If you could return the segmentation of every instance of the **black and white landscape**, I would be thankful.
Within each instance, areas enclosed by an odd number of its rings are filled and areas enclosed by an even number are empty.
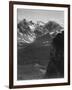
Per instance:
[[[17,12],[17,79],[20,80],[27,80],[38,79],[55,78],[59,78],[64,77],[64,34],[64,13],[63,11],[47,10],[43,10],[25,9],[18,9]],[[55,47],[56,45],[56,49]]]

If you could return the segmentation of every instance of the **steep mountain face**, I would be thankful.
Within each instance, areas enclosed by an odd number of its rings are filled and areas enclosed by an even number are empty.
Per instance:
[[[32,43],[35,39],[36,38],[35,34],[32,30],[29,25],[33,25],[33,24],[30,20],[30,22],[25,21],[27,20],[25,18],[23,21],[19,22],[17,26],[18,28],[17,32],[18,46],[21,46],[19,47],[23,46],[23,47],[30,43]]]
[[[30,30],[31,31],[29,27],[27,21],[26,23],[26,19],[25,19],[19,23],[18,24],[17,26],[20,32],[24,34],[29,34]]]
[[[43,26],[49,30],[49,32],[53,32],[58,31],[62,29],[63,29],[59,24],[54,21],[50,21],[48,22]]]

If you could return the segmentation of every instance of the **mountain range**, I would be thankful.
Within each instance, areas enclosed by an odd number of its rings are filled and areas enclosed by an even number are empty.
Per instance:
[[[45,46],[49,45],[49,41],[50,43],[53,37],[54,38],[56,34],[61,32],[63,29],[63,27],[54,21],[50,21],[46,23],[45,23],[41,21],[37,21],[37,23],[35,23],[32,21],[28,21],[25,19],[22,20],[22,21],[17,24],[17,42],[18,48],[22,48],[23,47],[24,48],[30,45],[31,44],[33,44],[39,46],[44,46],[45,44]]]

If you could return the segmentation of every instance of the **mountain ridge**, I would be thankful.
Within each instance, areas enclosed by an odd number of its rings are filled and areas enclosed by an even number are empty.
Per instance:
[[[37,23],[35,23],[32,21],[28,21],[25,19],[22,20],[22,21],[17,24],[17,29],[18,27],[17,34],[18,41],[17,42],[19,48],[19,46],[22,47],[23,46],[24,48],[24,43],[26,47],[26,44],[30,44],[29,45],[35,42],[36,42],[40,43],[38,42],[42,43],[38,45],[44,44],[41,42],[45,42],[44,40],[46,40],[46,43],[48,41],[52,39],[54,37],[55,37],[56,34],[60,32],[63,28],[63,27],[54,21],[50,21],[46,23],[45,23],[41,21],[37,21]]]

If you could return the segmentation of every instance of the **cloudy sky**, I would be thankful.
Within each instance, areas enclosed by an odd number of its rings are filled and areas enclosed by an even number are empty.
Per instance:
[[[55,21],[61,25],[63,26],[64,24],[64,12],[63,11],[51,10],[41,10],[37,9],[39,10],[35,9],[36,10],[32,9],[17,9],[17,18],[18,22],[24,19],[24,18],[28,20],[29,22],[31,20],[36,23],[38,21],[42,21],[46,23],[46,22],[51,21],[49,20]]]

